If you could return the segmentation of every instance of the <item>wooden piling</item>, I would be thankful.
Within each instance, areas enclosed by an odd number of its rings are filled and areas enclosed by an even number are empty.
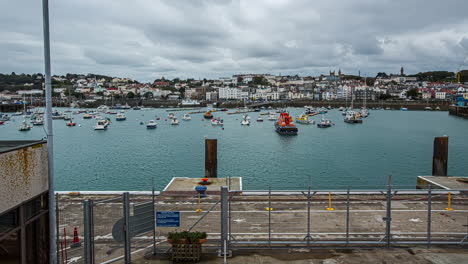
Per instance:
[[[205,177],[208,178],[217,178],[217,139],[205,139]]]
[[[448,138],[449,137],[446,136],[442,137],[436,137],[434,140],[433,163],[432,170],[432,175],[435,176],[447,176],[448,153]]]

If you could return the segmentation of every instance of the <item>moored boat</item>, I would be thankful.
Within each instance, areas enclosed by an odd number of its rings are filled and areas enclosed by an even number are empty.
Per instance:
[[[246,126],[246,125],[250,125],[250,117],[249,119],[248,115],[244,115],[242,120],[241,121],[241,125]]]
[[[188,121],[191,120],[191,116],[188,114],[184,114],[182,120]]]
[[[213,119],[211,120],[211,124],[214,126],[223,126],[224,124],[224,123],[223,119],[222,119],[218,117],[217,119]]]
[[[344,122],[349,123],[362,123],[363,121],[358,113],[352,110],[350,110],[346,112],[346,116],[345,117]]]
[[[271,113],[268,115],[268,120],[271,121],[276,121],[277,119],[276,115]]]
[[[260,115],[257,119],[257,122],[263,122],[264,121],[262,117]]]
[[[279,120],[275,122],[275,128],[277,133],[281,135],[297,135],[298,131],[298,129],[293,123],[292,117],[287,113],[283,112],[284,113],[280,113],[280,115],[278,119]]]
[[[177,119],[178,118],[174,116],[171,121],[171,125],[179,125],[180,121]]]
[[[317,122],[317,127],[322,128],[326,128],[331,127],[332,124],[330,120],[326,119],[323,116],[321,120],[318,124]]]
[[[155,129],[157,126],[157,124],[155,120],[151,120],[146,124],[146,128],[149,129]]]
[[[296,122],[302,124],[313,124],[314,122],[314,121],[309,119],[308,115],[304,114],[299,115],[296,119]]]
[[[122,113],[120,113],[116,115],[116,121],[122,121],[126,120],[126,116]]]
[[[19,128],[19,131],[28,131],[32,128],[31,127],[26,120],[23,120],[23,121]]]
[[[204,115],[204,118],[207,119],[212,119],[213,117],[213,115],[211,111],[207,111]]]

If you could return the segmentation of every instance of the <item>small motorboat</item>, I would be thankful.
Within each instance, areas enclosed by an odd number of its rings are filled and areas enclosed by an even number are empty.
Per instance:
[[[70,121],[66,123],[66,127],[67,126],[71,127],[76,126],[76,123],[71,120],[68,120]]]
[[[179,125],[180,121],[177,119],[178,118],[174,116],[171,121],[171,125]]]
[[[296,122],[302,124],[314,124],[314,121],[309,119],[307,114],[302,114],[300,115],[296,118]]]
[[[44,125],[44,119],[40,116],[37,118],[32,122],[33,126],[39,126]]]
[[[351,124],[358,123],[362,123],[363,121],[360,114],[352,110],[348,111],[347,110],[346,115],[344,121],[344,122],[349,123],[353,123]]]
[[[331,127],[332,124],[330,120],[326,119],[323,116],[321,120],[318,124],[317,122],[317,127],[322,128],[326,128]]]
[[[401,107],[400,110],[403,111],[408,111],[408,108],[404,107]],[[437,110],[437,109],[436,108],[436,110]]]
[[[97,122],[95,126],[94,125],[94,130],[106,130],[109,123],[108,124],[108,120],[102,119],[98,120],[97,121]]]
[[[214,126],[223,126],[224,123],[222,119],[220,118],[216,119],[212,119],[211,121],[211,124]]]
[[[182,120],[187,121],[191,120],[191,116],[188,114],[184,114]]]
[[[263,122],[264,121],[262,117],[260,115],[257,119],[257,122]]]
[[[207,119],[212,119],[213,118],[213,114],[210,112],[212,111],[208,111],[204,114],[204,118]]]
[[[83,119],[91,119],[92,117],[92,115],[88,113],[86,113],[83,115]]]
[[[122,121],[126,120],[126,116],[122,113],[120,113],[116,115],[116,121]]]
[[[273,121],[277,120],[277,118],[275,114],[269,114],[267,118],[269,121]]]
[[[174,113],[169,113],[167,117],[168,119],[172,119],[176,117],[175,116]]]
[[[440,109],[440,107],[438,106],[434,109],[437,111],[441,110]]]
[[[157,124],[155,120],[151,120],[146,124],[146,128],[149,129],[155,129],[157,126]]]
[[[432,107],[431,107],[428,106],[423,109],[426,111],[432,111]]]
[[[0,121],[0,125],[3,125],[4,123],[4,121]]]

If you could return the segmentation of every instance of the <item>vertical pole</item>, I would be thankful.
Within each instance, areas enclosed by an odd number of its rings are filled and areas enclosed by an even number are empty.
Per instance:
[[[349,235],[350,217],[350,188],[348,185],[347,194],[346,211],[346,245],[350,244],[349,243]]]
[[[27,259],[26,240],[26,229],[25,222],[24,209],[24,205],[21,205],[19,208],[19,212],[20,232],[20,244],[21,260],[21,264],[25,264],[27,263]]]
[[[152,179],[152,207],[153,211],[152,213],[153,221],[152,226],[153,224],[153,255],[156,255],[156,217],[155,212],[155,193],[154,176]]]
[[[83,207],[84,217],[84,260],[85,264],[92,264],[92,258],[91,241],[90,214],[90,200],[86,200],[83,202],[84,208]]]
[[[436,137],[434,140],[433,161],[432,170],[432,175],[435,176],[447,176],[448,152],[448,136],[445,136],[441,137]]]
[[[53,149],[53,138],[52,115],[52,98],[51,75],[50,52],[49,16],[49,7],[48,0],[42,0],[43,22],[44,53],[45,79],[46,105],[47,144],[48,154],[48,185],[49,193],[48,192],[49,211],[49,263],[56,264],[57,260],[56,229],[55,225],[56,223],[54,191],[54,172]]]
[[[309,248],[310,244],[311,237],[310,230],[311,232],[310,228],[311,212],[311,189],[310,184],[308,189],[307,204],[307,245]]]
[[[125,258],[125,263],[127,264],[131,263],[131,240],[130,219],[130,211],[129,194],[130,193],[126,192],[124,193],[123,194],[123,210],[125,222],[124,226],[125,242],[124,248],[125,250],[125,254],[124,252]]]
[[[56,244],[58,250],[59,247],[59,221],[60,217],[59,208],[59,198],[58,194],[55,195],[56,199],[55,203],[56,209]],[[57,249],[56,256],[57,258],[57,263],[61,262],[60,261],[60,255],[58,251]]]
[[[432,202],[432,188],[430,184],[429,183],[428,190],[428,198],[427,196],[428,201],[427,218],[427,240],[428,244],[427,247],[430,248],[431,242],[431,220]]]
[[[392,190],[392,186],[391,184],[392,178],[391,174],[388,178],[388,182],[387,197],[386,219],[386,240],[387,248],[390,248],[391,238],[391,208]]]
[[[271,249],[271,209],[272,211],[271,202],[271,186],[269,186],[269,190],[268,203],[269,204],[268,207],[268,240],[269,246]]]
[[[217,178],[217,139],[205,139],[205,177],[208,178]]]
[[[224,255],[228,251],[227,247],[228,233],[228,206],[229,208],[228,201],[228,187],[226,186],[221,186],[221,247],[220,251],[224,251],[223,253]],[[223,250],[223,245],[227,245],[224,248]]]

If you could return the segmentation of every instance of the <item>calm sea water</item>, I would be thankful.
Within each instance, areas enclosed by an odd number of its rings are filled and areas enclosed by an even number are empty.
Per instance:
[[[165,109],[139,111],[127,110],[127,121],[112,123],[107,131],[93,131],[95,120],[83,120],[81,115],[75,115],[75,121],[82,126],[66,127],[64,120],[54,120],[56,188],[60,190],[151,190],[151,177],[155,178],[157,189],[163,189],[172,177],[202,177],[204,173],[204,137],[218,138],[218,177],[243,177],[243,189],[266,189],[270,184],[273,189],[304,189],[311,183],[312,188],[345,188],[349,185],[356,188],[373,188],[383,186],[388,175],[392,175],[395,185],[414,188],[417,176],[431,174],[433,137],[449,135],[449,174],[458,176],[468,174],[468,121],[460,118],[449,116],[447,112],[397,111],[373,111],[363,124],[345,124],[340,111],[332,110],[325,116],[336,124],[328,129],[320,129],[313,125],[296,124],[299,128],[299,136],[280,136],[274,130],[273,121],[255,122],[260,113],[250,113],[252,124],[248,127],[241,127],[240,122],[241,115],[228,115],[224,112],[215,113],[215,117],[221,117],[225,120],[224,131],[219,127],[214,127],[199,114],[194,114],[191,121],[181,121],[180,126],[171,126],[169,121],[163,121],[168,113]],[[40,139],[45,137],[45,128],[36,127],[27,132],[17,131],[22,118],[18,117],[8,124],[0,126],[0,140],[27,139]],[[148,130],[138,122],[153,119],[156,115],[162,117],[156,130]],[[294,117],[301,113],[302,108],[290,108],[290,112]],[[174,112],[180,120],[185,112]],[[116,116],[108,115],[114,121]]]

